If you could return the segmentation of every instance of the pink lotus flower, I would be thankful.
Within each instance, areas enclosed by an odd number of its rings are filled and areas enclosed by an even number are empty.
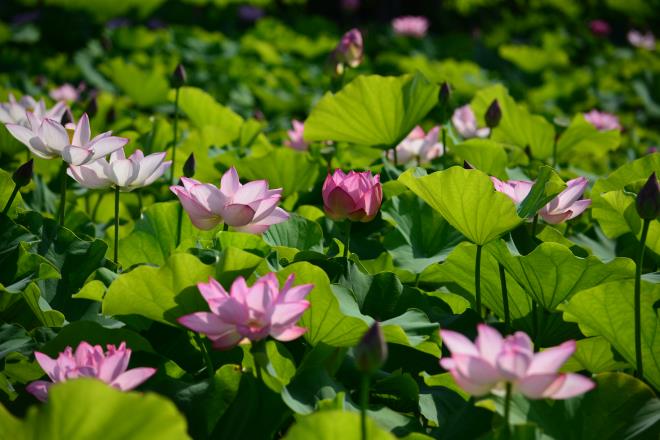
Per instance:
[[[333,54],[336,64],[336,70],[338,74],[342,74],[345,65],[355,68],[361,64],[363,57],[364,46],[362,34],[357,28],[353,28],[344,34],[334,51]]]
[[[51,119],[38,117],[34,112],[26,112],[27,122],[26,126],[10,123],[5,125],[9,132],[19,141],[23,144],[36,156],[43,159],[52,159],[61,156],[65,147],[69,145],[69,137],[65,128],[57,121]]]
[[[596,36],[601,37],[605,37],[611,33],[611,27],[608,22],[600,19],[595,19],[597,20],[592,20],[589,24],[590,31]]]
[[[57,101],[63,101],[72,102],[78,100],[82,91],[84,91],[85,87],[84,83],[81,83],[77,88],[72,85],[68,83],[66,83],[54,89],[50,90],[49,95],[51,98]]]
[[[486,127],[482,128],[478,128],[476,118],[469,104],[468,104],[456,109],[453,114],[451,120],[454,127],[464,139],[475,138],[473,137],[486,138],[490,133],[490,129]]]
[[[586,121],[592,124],[596,129],[600,131],[615,130],[622,130],[618,117],[610,113],[602,112],[594,109],[586,113],[584,113],[584,117]]]
[[[392,20],[391,24],[396,35],[413,37],[418,38],[422,38],[426,35],[429,26],[429,22],[427,18],[422,16],[401,16],[403,17],[398,17]]]
[[[382,201],[382,188],[379,175],[372,176],[371,171],[359,172],[351,171],[347,174],[338,168],[332,175],[328,174],[322,189],[325,213],[334,220],[342,220],[347,218],[352,221],[369,222],[378,214]]]
[[[0,103],[0,122],[7,124],[17,124],[25,127],[29,127],[29,121],[26,112],[32,112],[35,117],[40,121],[44,119],[51,119],[59,123],[66,110],[66,104],[63,102],[58,102],[51,109],[47,109],[43,98],[37,102],[35,99],[27,95],[23,96],[18,102],[11,92],[8,96],[8,102],[4,103]]]
[[[553,224],[558,224],[564,221],[572,219],[576,217],[586,210],[591,204],[591,199],[580,199],[588,185],[588,180],[582,176],[567,182],[567,188],[558,195],[551,201],[539,210],[538,214],[548,223]],[[490,177],[496,190],[507,195],[517,204],[521,203],[528,195],[534,183],[530,181],[513,181],[503,182],[494,177]]]
[[[285,145],[296,150],[305,151],[309,149],[309,144],[305,141],[303,137],[304,131],[304,123],[294,119],[292,121],[292,125],[293,129],[287,131],[290,140],[285,141]]]
[[[128,143],[129,139],[115,136],[111,136],[111,131],[104,132],[91,139],[91,130],[88,116],[85,112],[76,126],[69,144],[62,150],[62,158],[67,162],[73,165],[83,165],[97,160],[124,147]]]
[[[400,163],[407,163],[414,159],[420,164],[429,162],[435,158],[440,157],[444,151],[442,143],[438,142],[440,126],[434,126],[427,134],[420,126],[416,126],[404,140],[396,147],[397,155],[397,161]],[[394,155],[391,150],[387,153],[390,160],[394,160]]]
[[[222,176],[220,189],[210,184],[204,184],[196,180],[182,177],[183,186],[171,186],[170,190],[178,197],[194,225],[199,229],[208,230],[213,228],[223,221],[228,225],[239,231],[259,234],[264,232],[272,225],[286,221],[290,217],[285,211],[277,206],[281,198],[282,189],[268,189],[268,182],[264,180],[250,182],[244,185],[240,183],[236,169],[232,167]]]
[[[88,164],[77,166],[71,164],[66,172],[83,187],[91,189],[107,188],[114,185],[120,187],[121,191],[128,192],[141,187],[148,186],[161,176],[171,165],[171,161],[164,161],[166,152],[156,153],[145,156],[141,150],[136,150],[130,157],[126,158],[124,150],[120,149],[112,153],[109,162],[103,157]]]
[[[630,44],[638,48],[649,50],[654,50],[656,45],[655,40],[654,34],[650,31],[644,34],[636,30],[632,30],[627,33],[627,38]]]
[[[313,288],[313,284],[306,284],[293,287],[294,275],[290,275],[281,289],[275,274],[269,273],[256,281],[252,286],[248,287],[243,277],[238,277],[233,283],[229,293],[215,279],[210,278],[208,283],[199,283],[198,288],[208,304],[210,312],[198,312],[183,316],[178,319],[180,324],[197,332],[205,334],[213,343],[214,347],[221,350],[230,349],[243,340],[258,341],[270,336],[280,341],[291,341],[303,335],[307,329],[297,326],[297,322],[310,304],[305,298]]]
[[[40,352],[35,352],[35,358],[52,382],[39,380],[31,383],[25,389],[43,402],[47,399],[49,387],[56,383],[83,377],[97,378],[115,388],[125,391],[132,390],[144,382],[157,371],[153,368],[138,368],[127,370],[132,351],[127,348],[123,341],[118,348],[113,345],[108,345],[105,353],[100,345],[93,346],[86,342],[80,342],[74,353],[69,346],[54,359]]]
[[[518,392],[531,399],[566,399],[586,393],[595,387],[595,382],[581,375],[572,373],[558,373],[559,369],[575,351],[575,341],[571,340],[538,353],[534,353],[532,343],[527,334],[519,332],[503,338],[497,330],[481,323],[478,327],[478,335],[474,343],[460,333],[447,330],[440,331],[443,342],[451,352],[451,357],[440,359],[440,366],[449,371],[458,385],[471,395],[482,396],[489,393],[502,394],[505,389],[506,383],[510,383],[514,392]]]

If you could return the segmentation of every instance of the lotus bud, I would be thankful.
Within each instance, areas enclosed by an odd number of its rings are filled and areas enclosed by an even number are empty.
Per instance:
[[[96,95],[92,96],[89,102],[85,111],[85,113],[87,113],[89,117],[94,117],[98,111],[98,104],[96,96],[94,96]]]
[[[187,81],[187,77],[185,69],[183,65],[179,63],[176,67],[171,77],[170,83],[173,88],[179,88],[183,86]]]
[[[377,320],[366,332],[354,350],[357,369],[364,373],[371,374],[378,370],[384,364],[387,359],[388,353],[388,348],[381,328]]]
[[[636,205],[637,211],[640,217],[645,220],[652,220],[656,218],[660,215],[660,187],[655,172],[650,175],[650,176],[638,194],[636,200]]]
[[[29,184],[32,179],[33,175],[33,158],[28,161],[15,170],[12,176],[12,179],[16,186],[20,188]]]
[[[485,122],[487,126],[492,129],[498,126],[502,117],[502,112],[499,103],[496,98],[490,105],[487,110],[485,114]]]
[[[185,162],[183,166],[183,175],[187,178],[191,178],[194,176],[195,172],[196,164],[195,160],[194,153],[191,153]]]

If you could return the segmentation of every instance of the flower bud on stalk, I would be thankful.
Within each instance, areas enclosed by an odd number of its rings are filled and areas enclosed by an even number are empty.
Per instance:
[[[654,171],[645,184],[639,192],[636,199],[636,209],[641,219],[648,220],[652,220],[656,218],[660,215],[660,187]]]
[[[387,359],[388,353],[387,345],[381,328],[378,322],[374,322],[364,335],[354,350],[357,367],[362,373],[371,374],[378,370],[384,364]]]
[[[183,86],[187,81],[187,77],[185,69],[183,65],[179,63],[176,67],[170,79],[170,83],[173,88],[179,88]]]
[[[33,175],[33,159],[31,159],[22,165],[13,173],[12,178],[13,181],[18,188],[23,187],[29,184],[32,179]]]
[[[497,99],[495,99],[490,105],[487,110],[484,117],[487,127],[492,129],[498,126],[501,120],[502,116],[501,108]]]
[[[187,178],[191,178],[193,177],[195,173],[196,163],[194,155],[194,153],[191,153],[185,162],[183,166],[183,175]]]

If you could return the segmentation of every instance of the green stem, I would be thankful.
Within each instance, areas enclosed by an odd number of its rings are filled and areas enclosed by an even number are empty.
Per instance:
[[[182,220],[183,216],[183,209],[181,205],[179,204],[177,212],[177,229],[176,242],[176,246],[178,247],[181,241]]]
[[[369,374],[363,374],[361,379],[360,394],[360,404],[361,426],[361,440],[367,440],[367,428],[366,424],[367,420],[367,413],[369,398],[369,394],[370,378]]]
[[[207,371],[209,378],[213,381],[215,375],[215,371],[212,360],[204,342],[200,335],[194,332],[196,340],[204,359]]]
[[[102,193],[98,193],[98,196],[91,213],[91,219],[94,223],[96,220],[96,218],[99,207],[102,200],[105,195],[105,192],[100,192]]]
[[[9,199],[8,200],[2,212],[2,215],[7,215],[10,208],[20,189],[18,185],[14,185],[14,187]]]
[[[505,329],[509,332],[510,326],[510,316],[508,296],[506,280],[506,275],[504,266],[500,262],[499,267],[499,272],[501,284],[502,297],[504,312],[504,317]]]
[[[641,378],[643,375],[643,366],[641,340],[641,276],[643,268],[643,264],[645,249],[645,244],[650,223],[650,219],[644,219],[640,244],[639,258],[636,267],[635,281],[634,298],[635,337],[636,368],[637,376]]]
[[[172,185],[176,185],[175,179],[176,157],[178,130],[178,105],[180,88],[177,86],[175,93],[174,121],[173,122],[173,145],[172,150],[171,181]]]
[[[476,308],[476,312],[481,320],[482,315],[481,300],[481,279],[480,275],[481,269],[481,263],[482,245],[477,245],[477,249],[475,261],[475,286]]]
[[[557,163],[557,140],[556,138],[553,144],[552,166],[554,168],[556,167]]]
[[[138,218],[141,217],[141,216],[143,205],[142,195],[141,194],[140,189],[136,189],[136,193],[138,204]]]
[[[539,336],[539,332],[540,332],[539,328],[538,311],[538,304],[536,300],[532,298],[531,316],[532,314],[532,323],[534,338],[533,342],[534,346],[534,352],[538,351],[538,347],[537,343]]]
[[[398,154],[396,146],[393,149],[393,163],[395,167],[398,166]]]
[[[61,169],[61,186],[60,203],[58,211],[59,226],[64,226],[65,211],[66,203],[67,176],[66,170],[67,166],[66,162],[63,162]]]
[[[447,127],[443,126],[441,131],[443,150],[444,148],[444,154],[447,154],[448,150],[448,147],[446,141],[446,128]]]
[[[351,229],[352,223],[350,220],[346,220],[345,231],[345,243],[343,257],[348,259],[350,243]]]
[[[510,432],[510,409],[512,390],[512,386],[510,382],[506,382],[506,390],[504,406],[504,420],[507,432]]]
[[[538,221],[539,214],[536,214],[533,219],[532,225],[532,229],[531,231],[532,237],[534,237],[536,236],[536,232]]]
[[[115,234],[114,239],[114,262],[118,269],[118,259],[119,225],[119,203],[120,191],[119,186],[115,186],[115,195],[114,212],[115,216],[114,221]]]

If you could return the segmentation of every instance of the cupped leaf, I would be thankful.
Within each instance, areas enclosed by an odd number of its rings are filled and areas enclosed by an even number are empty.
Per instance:
[[[288,221],[271,226],[262,236],[265,242],[274,247],[281,247],[290,248],[302,251],[310,251],[323,252],[323,232],[319,223],[305,218],[292,212]]]
[[[569,360],[562,366],[561,371],[576,372],[584,370],[594,373],[599,373],[623,369],[627,367],[628,363],[616,359],[612,347],[605,338],[598,336],[594,336],[576,341],[576,350]]]
[[[508,164],[508,157],[504,148],[503,144],[489,139],[485,139],[473,138],[451,147],[451,149],[454,153],[477,169],[487,174],[506,180],[507,176],[506,168]]]
[[[611,191],[622,190],[628,185],[638,181],[645,181],[653,172],[660,173],[660,153],[654,153],[625,164],[614,171],[605,178],[597,180],[592,189],[592,197],[595,201],[603,194]]]
[[[590,336],[603,336],[631,365],[635,365],[634,310],[634,280],[625,280],[602,284],[578,293],[563,307],[565,320],[577,323],[584,334]],[[660,388],[660,328],[660,324],[655,307],[660,298],[660,285],[642,281],[641,296],[641,340],[644,371],[644,378],[656,388]]]
[[[419,73],[397,77],[384,77],[376,75],[359,76],[336,94],[328,93],[318,102],[305,122],[305,139],[311,141],[343,141],[366,146],[376,146],[386,149],[395,147],[437,103],[439,87],[431,83]]]
[[[607,282],[625,279],[630,279],[634,276],[635,265],[632,260],[625,258],[617,258],[610,262],[604,263],[594,256],[583,258],[575,256],[570,249],[558,243],[547,242],[542,243],[527,255],[512,255],[504,241],[500,240],[489,245],[488,249],[505,268],[508,274],[532,297],[540,304],[550,311],[555,310],[558,305],[571,298],[575,293]]]
[[[444,217],[448,223],[475,244],[483,245],[497,238],[504,233],[516,227],[522,220],[516,213],[516,207],[509,197],[495,190],[491,181],[487,175],[477,170],[467,170],[460,167],[453,167],[447,170],[436,172],[432,174],[419,176],[415,169],[411,169],[402,174],[398,179]]]
[[[293,425],[284,438],[286,440],[306,440],[312,438],[320,440],[353,439],[360,438],[360,415],[354,412],[350,412],[334,410],[322,411],[299,419],[297,423]],[[367,435],[366,439],[373,440],[395,440],[395,436],[379,427],[371,418],[367,418]]]
[[[557,143],[557,154],[560,160],[565,160],[567,161],[576,156],[590,156],[595,158],[599,158],[604,156],[619,146],[621,139],[621,134],[619,130],[614,130],[600,131],[590,123],[586,121],[582,114],[579,114],[574,117],[569,126],[562,134]]]

